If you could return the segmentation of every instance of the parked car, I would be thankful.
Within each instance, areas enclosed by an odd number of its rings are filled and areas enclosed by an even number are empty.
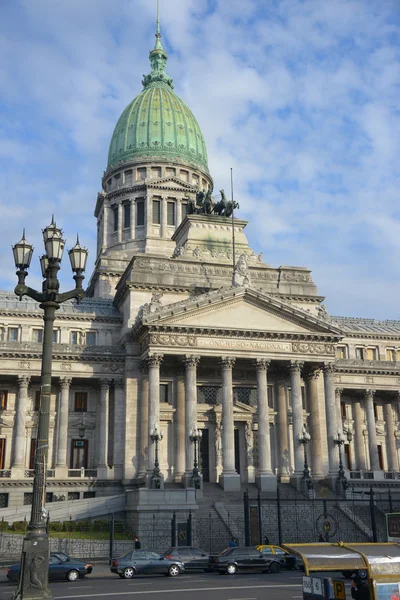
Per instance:
[[[229,547],[217,556],[211,558],[211,563],[212,569],[217,571],[221,574],[228,574],[232,575],[239,571],[259,571],[276,573],[280,571],[280,563],[273,557],[270,558],[265,556],[258,550],[254,547]]]
[[[49,567],[48,576],[49,580],[64,579],[72,582],[77,580],[92,572],[93,567],[90,563],[74,559],[61,552],[50,553],[49,562]],[[19,581],[20,565],[19,563],[9,567],[7,573],[7,578],[12,581]]]
[[[111,572],[118,574],[121,578],[130,579],[137,575],[146,574],[163,574],[171,577],[175,577],[185,570],[184,564],[180,561],[176,559],[170,559],[152,551],[140,550],[135,550],[129,552],[117,559],[113,559],[110,568]]]
[[[294,569],[298,568],[298,559],[294,554],[290,554],[278,545],[267,545],[266,544],[257,546],[257,550],[259,550],[263,555],[263,556],[275,558],[279,563],[282,569],[294,570]]]
[[[192,546],[174,546],[164,553],[164,557],[170,559],[179,561],[183,563],[186,571],[210,571],[209,562],[209,553],[199,548]]]

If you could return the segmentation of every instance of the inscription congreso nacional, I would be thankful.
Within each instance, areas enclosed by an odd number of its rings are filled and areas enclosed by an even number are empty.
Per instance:
[[[123,111],[111,139],[106,167],[95,205],[97,233],[97,257],[87,296],[81,303],[66,301],[56,315],[54,335],[49,457],[47,487],[50,499],[79,499],[119,494],[136,486],[152,487],[155,461],[154,428],[164,430],[158,445],[159,475],[157,486],[193,487],[193,446],[190,433],[196,425],[203,432],[199,452],[200,485],[214,485],[228,493],[252,484],[264,491],[276,489],[277,481],[297,484],[304,476],[304,457],[301,437],[309,433],[309,461],[313,481],[323,480],[334,487],[340,459],[334,439],[343,434],[342,456],[345,479],[357,486],[367,472],[369,482],[396,483],[399,470],[400,412],[400,322],[335,317],[328,314],[309,268],[289,266],[270,267],[252,248],[246,236],[246,221],[237,218],[237,206],[215,187],[209,168],[205,139],[194,115],[175,92],[172,79],[166,72],[167,56],[158,30],[154,49],[150,53],[150,73],[144,77],[142,90]],[[24,297],[20,303],[12,292],[0,294],[1,325],[0,504],[11,506],[30,503],[39,405],[42,332],[41,310],[35,301]]]

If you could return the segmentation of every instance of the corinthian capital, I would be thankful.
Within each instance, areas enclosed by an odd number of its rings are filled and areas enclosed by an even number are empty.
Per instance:
[[[368,389],[364,391],[364,396],[366,400],[373,400],[376,393],[376,390],[374,389]]]
[[[148,366],[151,367],[159,367],[161,364],[163,359],[163,355],[155,354],[151,355],[150,354],[147,358]]]
[[[69,389],[72,382],[72,378],[70,377],[65,377],[60,379],[60,385],[61,389]]]
[[[320,368],[318,367],[316,367],[303,374],[303,379],[305,380],[309,380],[318,379],[320,374]]]
[[[232,369],[235,364],[236,360],[236,358],[232,357],[221,357],[220,362],[221,368],[224,369]]]
[[[19,375],[18,378],[18,384],[20,388],[27,388],[30,382],[31,378],[29,375]]]
[[[183,357],[183,362],[186,368],[191,367],[192,367],[196,368],[198,365],[200,361],[200,357],[199,356],[191,355],[185,355],[184,359]]]
[[[332,375],[336,372],[336,368],[334,364],[335,363],[324,363],[323,367],[323,371],[325,375]]]
[[[293,360],[291,361],[290,362],[289,367],[290,373],[300,373],[304,365],[304,362]]]
[[[259,371],[266,371],[269,367],[271,363],[271,360],[269,359],[262,358],[258,358],[256,359],[255,360],[255,366],[258,372]]]

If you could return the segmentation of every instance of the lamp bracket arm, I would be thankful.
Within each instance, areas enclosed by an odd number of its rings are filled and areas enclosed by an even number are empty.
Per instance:
[[[62,303],[68,300],[73,299],[77,299],[78,303],[85,297],[86,291],[81,288],[77,288],[64,293],[58,294],[57,295],[57,301],[58,303]]]
[[[15,287],[14,292],[20,299],[21,300],[23,295],[25,295],[31,298],[40,303],[44,302],[46,298],[45,299],[45,294],[39,292],[34,289],[29,287],[24,284],[19,284]]]

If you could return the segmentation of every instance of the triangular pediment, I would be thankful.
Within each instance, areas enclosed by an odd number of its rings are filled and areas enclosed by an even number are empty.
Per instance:
[[[253,332],[273,332],[287,334],[320,334],[341,336],[342,332],[339,328],[290,304],[266,293],[246,288],[227,288],[217,291],[197,296],[181,302],[163,307],[153,313],[143,317],[143,325],[151,325],[207,329],[233,330]]]
[[[197,190],[196,186],[192,185],[187,182],[183,181],[175,176],[168,177],[156,179],[147,184],[147,187],[152,188],[163,190],[180,190],[194,192]]]

